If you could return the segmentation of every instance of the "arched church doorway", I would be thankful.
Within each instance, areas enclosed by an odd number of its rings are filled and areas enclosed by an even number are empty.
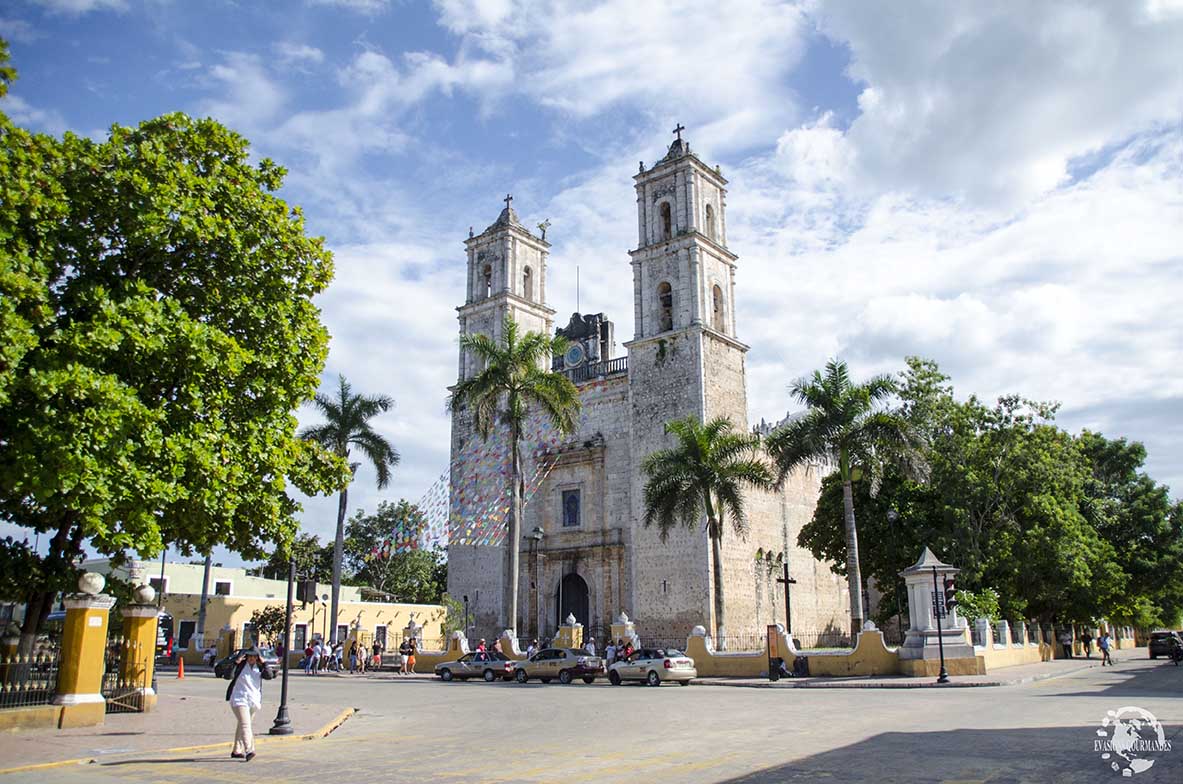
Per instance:
[[[590,626],[589,590],[587,584],[581,576],[572,573],[564,576],[561,580],[556,598],[556,606],[558,610],[556,625],[561,625],[569,614],[574,615],[577,622],[582,624],[586,628]]]

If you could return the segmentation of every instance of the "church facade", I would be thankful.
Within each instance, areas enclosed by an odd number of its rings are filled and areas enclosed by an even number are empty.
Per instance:
[[[594,633],[625,611],[644,640],[682,641],[697,624],[713,629],[711,549],[702,524],[692,532],[678,528],[663,542],[656,527],[644,527],[642,462],[649,453],[672,445],[663,423],[691,414],[703,420],[725,415],[740,429],[749,430],[744,344],[738,337],[735,306],[738,257],[727,244],[726,179],[696,156],[679,134],[661,161],[634,176],[639,242],[631,253],[634,333],[616,357],[614,326],[603,314],[576,314],[558,331],[571,341],[571,349],[554,364],[577,384],[583,408],[577,430],[540,456],[527,454],[525,472],[530,477],[533,461],[546,460],[546,469],[524,510],[521,541],[491,546],[450,543],[448,582],[452,597],[467,596],[479,635],[499,634],[507,597],[508,546],[520,550],[518,635],[546,637],[569,612]],[[741,540],[728,527],[722,543],[727,636],[757,638],[766,625],[786,618],[780,567],[763,556],[773,553],[787,557],[793,580],[791,606],[794,633],[848,629],[849,597],[846,582],[796,544],[797,532],[812,516],[825,468],[816,466],[792,474],[779,493],[747,493],[749,535]],[[504,316],[511,315],[523,329],[553,333],[555,311],[547,307],[546,284],[549,244],[523,226],[509,200],[495,223],[467,240],[467,288],[465,302],[458,310],[460,332],[500,336]],[[479,437],[465,411],[452,417],[452,509],[461,488],[473,480],[463,455]],[[478,371],[475,358],[460,352],[458,374],[460,380]]]

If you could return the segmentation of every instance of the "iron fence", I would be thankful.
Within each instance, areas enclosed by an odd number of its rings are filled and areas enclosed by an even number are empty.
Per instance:
[[[147,656],[155,654],[144,651],[141,645],[136,641],[120,637],[109,638],[105,659],[105,669],[102,682],[101,692],[106,702],[106,713],[136,713],[146,711],[145,692],[148,685],[146,667],[139,663]]]
[[[50,704],[57,688],[60,665],[60,652],[53,648],[47,648],[27,655],[18,654],[6,657],[0,657],[0,708],[14,708]]]

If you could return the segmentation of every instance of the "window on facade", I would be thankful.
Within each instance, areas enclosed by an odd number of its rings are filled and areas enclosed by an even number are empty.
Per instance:
[[[659,315],[659,331],[670,331],[673,327],[673,298],[671,285],[667,282],[663,282],[658,287]]]
[[[718,285],[713,286],[713,300],[712,325],[714,329],[720,332],[725,332],[724,304],[722,288]]]
[[[179,623],[179,634],[177,642],[178,647],[185,649],[189,648],[189,643],[191,638],[195,632],[196,626],[196,621],[186,620]]]
[[[222,581],[215,581],[214,592],[215,595],[223,596],[227,596],[231,595],[231,591],[232,585],[231,581]]]
[[[670,202],[663,202],[660,207],[660,211],[662,239],[669,240],[672,236],[672,212]]]
[[[492,288],[492,269],[490,265],[485,265],[482,274],[482,283],[484,294],[484,298],[491,296]]]
[[[293,650],[302,651],[307,645],[307,624],[295,624],[293,627],[293,635],[294,639],[293,646]]]
[[[529,300],[533,300],[533,285],[531,268],[527,266],[524,269],[522,283],[522,293],[525,298]]]
[[[253,625],[249,623],[245,623],[243,626],[243,630],[242,647],[248,647],[259,642],[255,637]]]
[[[343,643],[349,635],[348,626],[349,625],[341,624],[337,626],[337,630],[336,641]]]
[[[164,576],[162,584],[161,577],[149,577],[149,585],[156,590],[159,595],[167,594],[168,581],[168,577]]]
[[[716,239],[714,215],[713,207],[709,204],[705,207],[705,232],[708,238],[713,240]]]
[[[563,527],[576,527],[580,526],[580,492],[577,488],[573,490],[564,490],[562,493],[562,523]]]
[[[374,640],[384,651],[386,647],[387,637],[387,626],[376,626]]]

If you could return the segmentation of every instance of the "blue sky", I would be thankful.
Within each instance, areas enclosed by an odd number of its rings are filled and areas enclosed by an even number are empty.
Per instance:
[[[1062,402],[1060,424],[1138,439],[1149,447],[1151,474],[1183,495],[1183,310],[1183,182],[1181,142],[1183,3],[1173,0],[1122,3],[830,2],[510,2],[506,0],[330,0],[246,3],[161,0],[10,0],[0,11],[0,26],[21,76],[2,109],[29,128],[101,136],[111,123],[131,124],[173,109],[219,118],[291,171],[284,193],[336,253],[338,278],[319,302],[333,338],[325,379],[343,371],[359,390],[392,394],[398,406],[377,423],[404,454],[393,485],[379,494],[365,468],[351,491],[352,508],[422,495],[447,464],[446,386],[455,379],[455,306],[463,300],[463,238],[494,220],[507,191],[528,225],[551,220],[548,295],[562,322],[575,307],[575,268],[579,267],[583,310],[605,312],[631,335],[631,275],[626,252],[636,243],[632,177],[638,161],[660,158],[678,121],[697,152],[731,179],[727,215],[731,248],[739,254],[738,335],[753,347],[748,359],[750,419],[779,419],[789,406],[787,383],[838,355],[863,374],[898,370],[909,353],[933,357],[950,373],[960,395],[1013,393]],[[306,503],[303,526],[325,537],[334,522],[336,501],[314,498]]]

